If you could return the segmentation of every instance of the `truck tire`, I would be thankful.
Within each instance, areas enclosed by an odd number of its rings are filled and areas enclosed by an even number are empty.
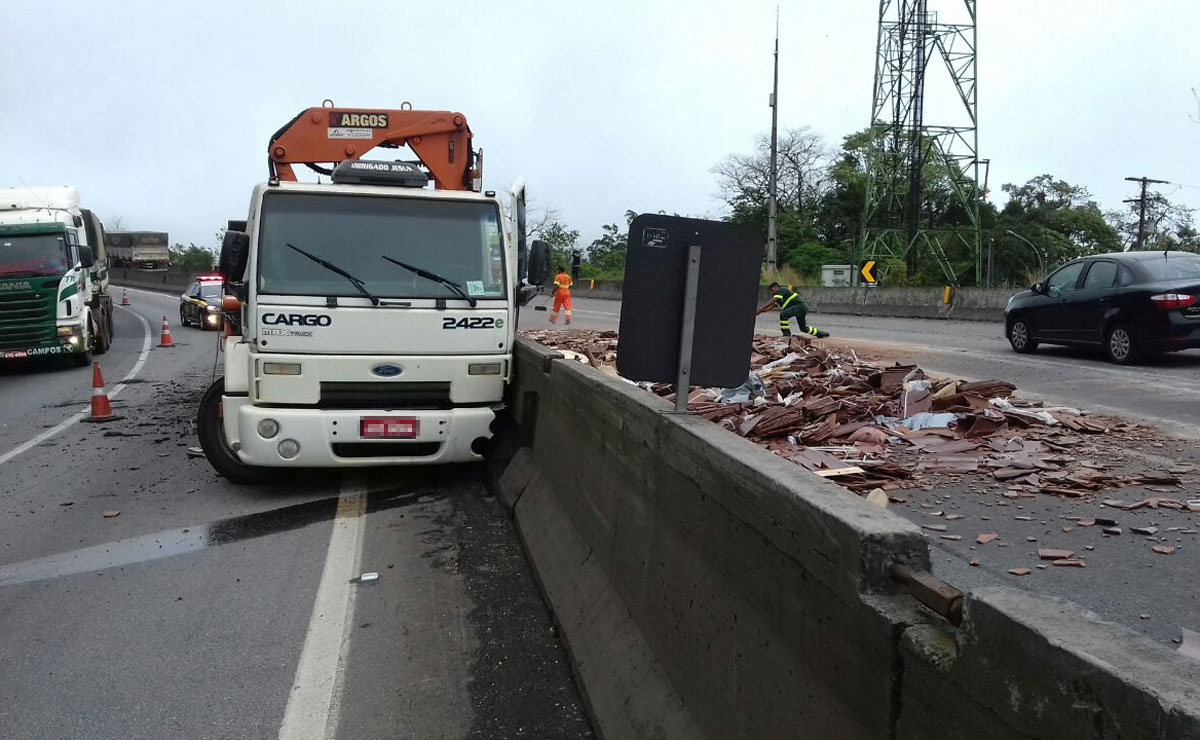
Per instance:
[[[93,327],[95,331],[94,338],[94,354],[100,355],[106,353],[111,345],[111,338],[109,326],[109,322],[106,318],[102,317],[99,328]]]
[[[224,381],[221,377],[211,385],[201,399],[197,419],[197,428],[200,444],[208,461],[218,473],[232,483],[251,485],[266,483],[279,473],[269,468],[251,466],[242,462],[227,441],[224,430],[221,407],[224,387]]]

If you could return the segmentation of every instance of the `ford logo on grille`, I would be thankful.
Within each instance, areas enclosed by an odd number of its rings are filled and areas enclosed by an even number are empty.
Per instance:
[[[401,367],[389,364],[380,364],[371,368],[371,372],[376,375],[382,377],[394,377],[399,375],[403,372]]]

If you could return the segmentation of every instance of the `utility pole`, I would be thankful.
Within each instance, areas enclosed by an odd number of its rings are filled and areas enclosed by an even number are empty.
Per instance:
[[[1140,183],[1140,197],[1135,199],[1127,199],[1122,202],[1139,204],[1139,222],[1137,238],[1135,249],[1139,251],[1144,248],[1145,238],[1146,207],[1147,199],[1147,188],[1148,184],[1168,184],[1168,181],[1154,179],[1148,178],[1144,177],[1125,177],[1126,181],[1136,182]]]
[[[768,203],[767,247],[767,269],[773,273],[777,267],[777,123],[778,101],[778,63],[779,41],[779,11],[777,6],[776,27],[774,57],[774,74],[773,89],[769,103],[772,110],[772,118],[770,144],[769,196]]]

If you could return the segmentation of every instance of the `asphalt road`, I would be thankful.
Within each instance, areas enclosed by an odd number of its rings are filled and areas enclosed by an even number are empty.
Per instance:
[[[510,522],[484,488],[483,471],[475,466],[282,476],[276,485],[254,488],[231,486],[187,450],[197,444],[192,420],[199,395],[212,379],[217,334],[177,326],[178,298],[130,290],[132,308],[118,311],[116,343],[99,359],[120,421],[96,426],[79,421],[90,394],[91,371],[42,362],[0,369],[0,677],[0,738],[326,738],[350,738],[592,738],[586,714]],[[162,316],[171,316],[176,349],[157,348]],[[369,570],[378,580],[358,581]]]
[[[1097,501],[1072,501],[1049,496],[1011,500],[969,478],[959,487],[901,492],[906,501],[890,508],[920,525],[946,526],[946,532],[929,531],[935,574],[964,590],[996,583],[1069,599],[1096,612],[1102,619],[1120,623],[1174,648],[1181,636],[1180,628],[1200,629],[1200,515],[1149,509],[1128,512],[1103,506]],[[1095,352],[1044,347],[1033,355],[1015,355],[1002,336],[1002,326],[980,322],[899,319],[811,314],[808,322],[832,333],[828,342],[854,347],[884,361],[916,364],[933,374],[971,379],[1001,379],[1016,383],[1020,395],[1151,423],[1173,436],[1161,446],[1122,450],[1108,460],[1132,472],[1163,472],[1177,462],[1200,465],[1200,451],[1195,444],[1200,415],[1200,351],[1187,351],[1135,367],[1113,366]],[[619,326],[620,302],[575,297],[572,328],[614,330]],[[1185,476],[1185,486],[1170,491],[1110,490],[1098,498],[1136,502],[1151,496],[1200,498],[1200,477]],[[1084,569],[1047,566],[1037,558],[1038,548],[1071,550],[1088,564]],[[1122,535],[1106,536],[1099,526],[1080,527],[1070,517],[1117,519]],[[521,328],[546,328],[548,313],[522,310]],[[759,317],[756,332],[779,335],[777,314]],[[1130,527],[1157,527],[1153,537],[1133,534]],[[983,546],[975,541],[982,533],[996,533],[999,538]],[[1153,545],[1175,546],[1171,556],[1154,553]],[[1011,576],[1009,568],[1030,568],[1029,576]]]

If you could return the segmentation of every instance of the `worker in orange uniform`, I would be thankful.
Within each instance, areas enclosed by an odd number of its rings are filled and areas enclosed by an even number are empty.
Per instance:
[[[572,313],[570,289],[573,285],[573,281],[563,265],[558,265],[558,273],[554,279],[555,288],[553,309],[549,317],[550,323],[555,324],[560,310],[565,310],[565,324],[570,326]]]

